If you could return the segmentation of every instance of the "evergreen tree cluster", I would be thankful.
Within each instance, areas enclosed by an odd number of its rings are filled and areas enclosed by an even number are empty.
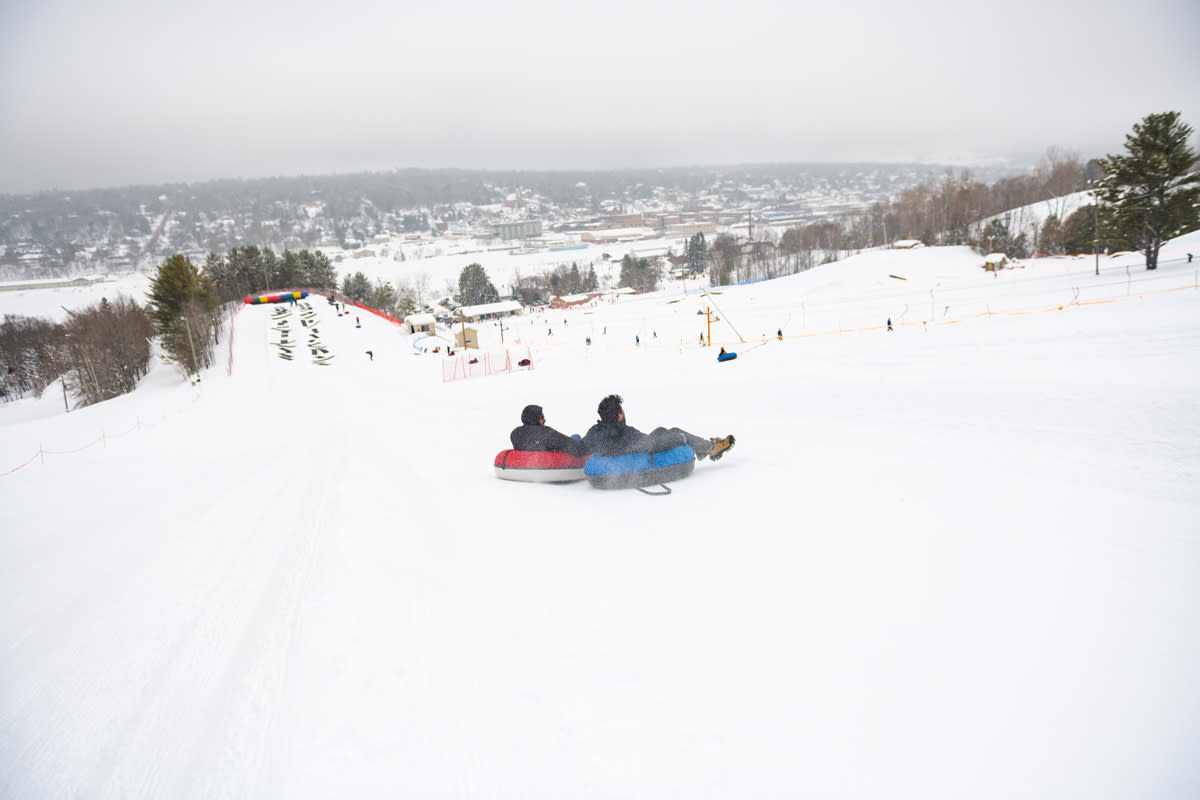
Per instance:
[[[659,268],[648,259],[635,257],[628,253],[621,260],[620,284],[631,288],[638,292],[650,292],[657,289],[661,276]]]
[[[577,263],[573,262],[569,265],[561,264],[550,270],[540,274],[524,276],[516,273],[513,283],[515,296],[523,305],[547,305],[553,297],[560,297],[596,291],[600,287],[594,266],[589,266],[586,272],[582,271]]]
[[[277,256],[271,249],[254,246],[233,247],[223,257],[210,252],[205,263],[204,271],[212,283],[221,302],[237,301],[248,295],[305,288],[321,291],[335,289],[337,285],[337,273],[327,256],[320,251],[303,250],[298,252],[284,250],[282,256]]]

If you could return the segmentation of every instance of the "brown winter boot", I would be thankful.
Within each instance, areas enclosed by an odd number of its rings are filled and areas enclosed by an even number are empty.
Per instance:
[[[735,438],[732,434],[722,438],[713,438],[709,440],[714,444],[708,455],[714,461],[720,459],[724,454],[728,450],[735,444]]]

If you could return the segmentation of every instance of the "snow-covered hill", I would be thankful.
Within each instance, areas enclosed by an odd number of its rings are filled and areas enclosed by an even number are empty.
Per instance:
[[[505,344],[532,349],[534,370],[443,384],[441,357],[415,355],[405,332],[367,313],[340,317],[323,301],[308,304],[330,364],[278,358],[276,313],[299,333],[299,308],[246,307],[236,313],[222,361],[195,388],[161,367],[132,395],[65,415],[53,394],[0,408],[0,797],[764,797],[771,796],[1188,798],[1200,793],[1194,750],[1200,709],[1200,420],[1200,302],[1193,235],[1170,244],[1156,273],[1146,273],[1137,254],[1102,259],[1043,259],[992,276],[967,249],[873,252],[783,279],[724,290],[708,298],[672,290],[506,323]],[[587,430],[602,395],[622,393],[633,426],[679,425],[705,437],[735,433],[738,445],[719,463],[704,462],[667,497],[496,480],[491,464],[526,403],[542,404],[549,424],[569,433]],[[714,340],[740,356],[722,365],[697,340],[715,300]],[[63,301],[51,291],[21,308]]]

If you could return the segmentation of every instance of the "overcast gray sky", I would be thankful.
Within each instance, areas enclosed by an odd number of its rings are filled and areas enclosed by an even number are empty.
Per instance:
[[[1093,0],[910,0],[759,0],[675,2],[618,0],[589,7],[546,0],[425,0],[291,0],[0,0],[0,192],[421,167],[564,169],[799,161],[910,161],[1041,155],[1051,145],[1086,158],[1120,150],[1126,133],[1146,114],[1175,109],[1200,130],[1200,1],[1186,0],[1104,3]]]

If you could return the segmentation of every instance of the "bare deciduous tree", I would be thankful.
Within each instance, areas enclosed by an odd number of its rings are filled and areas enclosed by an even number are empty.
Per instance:
[[[72,313],[66,325],[66,364],[70,373],[69,385],[83,405],[91,405],[132,391],[147,372],[150,358],[149,338],[153,331],[149,316],[137,303],[127,298],[121,297],[111,303],[105,298],[98,304]]]

